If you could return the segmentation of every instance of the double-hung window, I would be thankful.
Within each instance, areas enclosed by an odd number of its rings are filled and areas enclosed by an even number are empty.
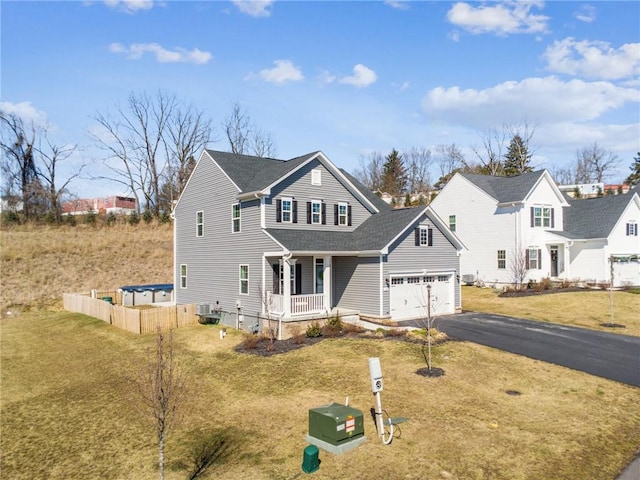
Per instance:
[[[450,215],[449,218],[449,227],[452,232],[455,232],[456,230],[456,215]]]
[[[200,211],[196,212],[196,233],[197,237],[202,237],[204,233],[204,215],[203,211]]]
[[[506,269],[506,251],[504,250],[498,250],[497,253],[498,269]]]
[[[638,227],[637,222],[633,221],[632,221],[626,224],[626,235],[629,236],[638,236]]]
[[[180,287],[184,289],[188,288],[187,287],[187,265],[185,264],[181,264],[180,267]]]
[[[547,228],[549,227],[553,227],[552,222],[553,209],[549,207],[535,206],[537,207],[532,207],[532,227],[543,227]]]
[[[311,203],[311,223],[314,224],[321,224],[321,223],[322,202],[313,200]]]
[[[542,268],[540,264],[541,262],[541,252],[538,248],[534,247],[530,247],[527,251],[527,266],[529,270],[534,270]]]
[[[249,265],[239,265],[239,283],[240,281],[239,290],[239,294],[249,294]]]
[[[236,233],[240,232],[241,228],[240,213],[240,204],[238,203],[232,205],[232,233]]]
[[[291,198],[283,198],[281,205],[281,221],[284,223],[292,223],[292,205],[293,203]]]
[[[415,233],[415,246],[433,246],[433,230],[428,227],[421,227],[416,228]]]
[[[338,204],[338,225],[345,226],[348,224],[348,207],[347,203],[342,202]]]

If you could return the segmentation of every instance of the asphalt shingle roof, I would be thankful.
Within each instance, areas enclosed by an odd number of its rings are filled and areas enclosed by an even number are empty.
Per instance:
[[[270,158],[265,158],[211,150],[207,150],[207,152],[225,172],[238,187],[243,192],[251,192],[263,189],[283,176],[318,153],[314,152],[303,156],[294,158],[290,160],[282,160]]]
[[[561,235],[575,239],[587,239],[604,238],[608,237],[615,225],[633,197],[633,195],[626,194],[620,195],[609,195],[601,197],[584,199],[568,199],[570,206],[564,208],[564,233]]]
[[[544,170],[541,170],[510,177],[500,176],[495,176],[466,173],[459,173],[465,178],[483,190],[489,195],[494,198],[500,203],[523,201],[533,187],[544,173]]]
[[[415,207],[402,209],[387,209],[371,216],[365,222],[352,232],[345,232],[291,229],[268,229],[267,232],[288,249],[294,251],[369,251],[380,250],[386,246],[423,211],[425,207]]]

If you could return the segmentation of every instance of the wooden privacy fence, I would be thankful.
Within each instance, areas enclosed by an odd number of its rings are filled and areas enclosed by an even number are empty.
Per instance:
[[[112,304],[99,298],[93,298],[87,294],[63,294],[63,303],[65,310],[84,314],[96,318],[133,333],[142,334],[155,332],[158,327],[163,330],[190,325],[198,323],[198,318],[195,312],[195,305],[180,305],[155,307],[144,309],[130,308]]]

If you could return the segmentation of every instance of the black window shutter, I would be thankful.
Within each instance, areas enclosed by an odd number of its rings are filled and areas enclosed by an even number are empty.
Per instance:
[[[297,223],[298,203],[296,200],[293,200],[292,203],[292,211],[293,209],[292,216],[292,221],[293,223]]]
[[[538,251],[538,269],[542,269],[541,264],[542,251],[540,248]]]
[[[530,221],[531,227],[533,227],[535,226],[534,211],[534,207],[531,207],[530,210]]]
[[[322,220],[322,224],[325,225],[326,225],[326,205],[324,202],[321,204]]]
[[[302,292],[302,264],[300,263],[296,263],[295,266],[295,282],[296,294],[300,295]]]
[[[311,212],[312,206],[311,202],[307,202],[307,224],[311,224],[312,222]]]
[[[352,226],[352,209],[351,205],[348,205],[347,210],[348,226]]]
[[[420,228],[416,228],[415,231],[415,244],[416,246],[420,246]]]
[[[338,225],[338,204],[334,204],[334,224],[337,225]]]
[[[551,208],[551,228],[555,228],[554,208]]]
[[[430,228],[428,230],[428,246],[433,246],[433,230],[434,229]]]
[[[281,222],[281,218],[282,202],[280,199],[277,199],[276,202],[276,222]]]
[[[626,235],[629,236],[630,234],[630,225],[628,222],[626,225]]]
[[[526,269],[529,269],[530,262],[529,249],[526,249],[526,254],[525,252],[526,258]]]
[[[280,294],[280,267],[279,263],[275,263],[277,264],[272,264],[273,274],[273,293],[276,294]]]

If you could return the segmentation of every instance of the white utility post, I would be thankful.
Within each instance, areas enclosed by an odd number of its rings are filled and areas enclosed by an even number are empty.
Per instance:
[[[377,430],[384,444],[387,445],[391,443],[394,430],[393,424],[389,421],[389,433],[387,438],[385,430],[385,423],[383,417],[383,413],[380,393],[383,389],[382,374],[379,357],[369,358],[369,366],[371,382],[371,386],[375,399],[375,408],[374,410]]]

